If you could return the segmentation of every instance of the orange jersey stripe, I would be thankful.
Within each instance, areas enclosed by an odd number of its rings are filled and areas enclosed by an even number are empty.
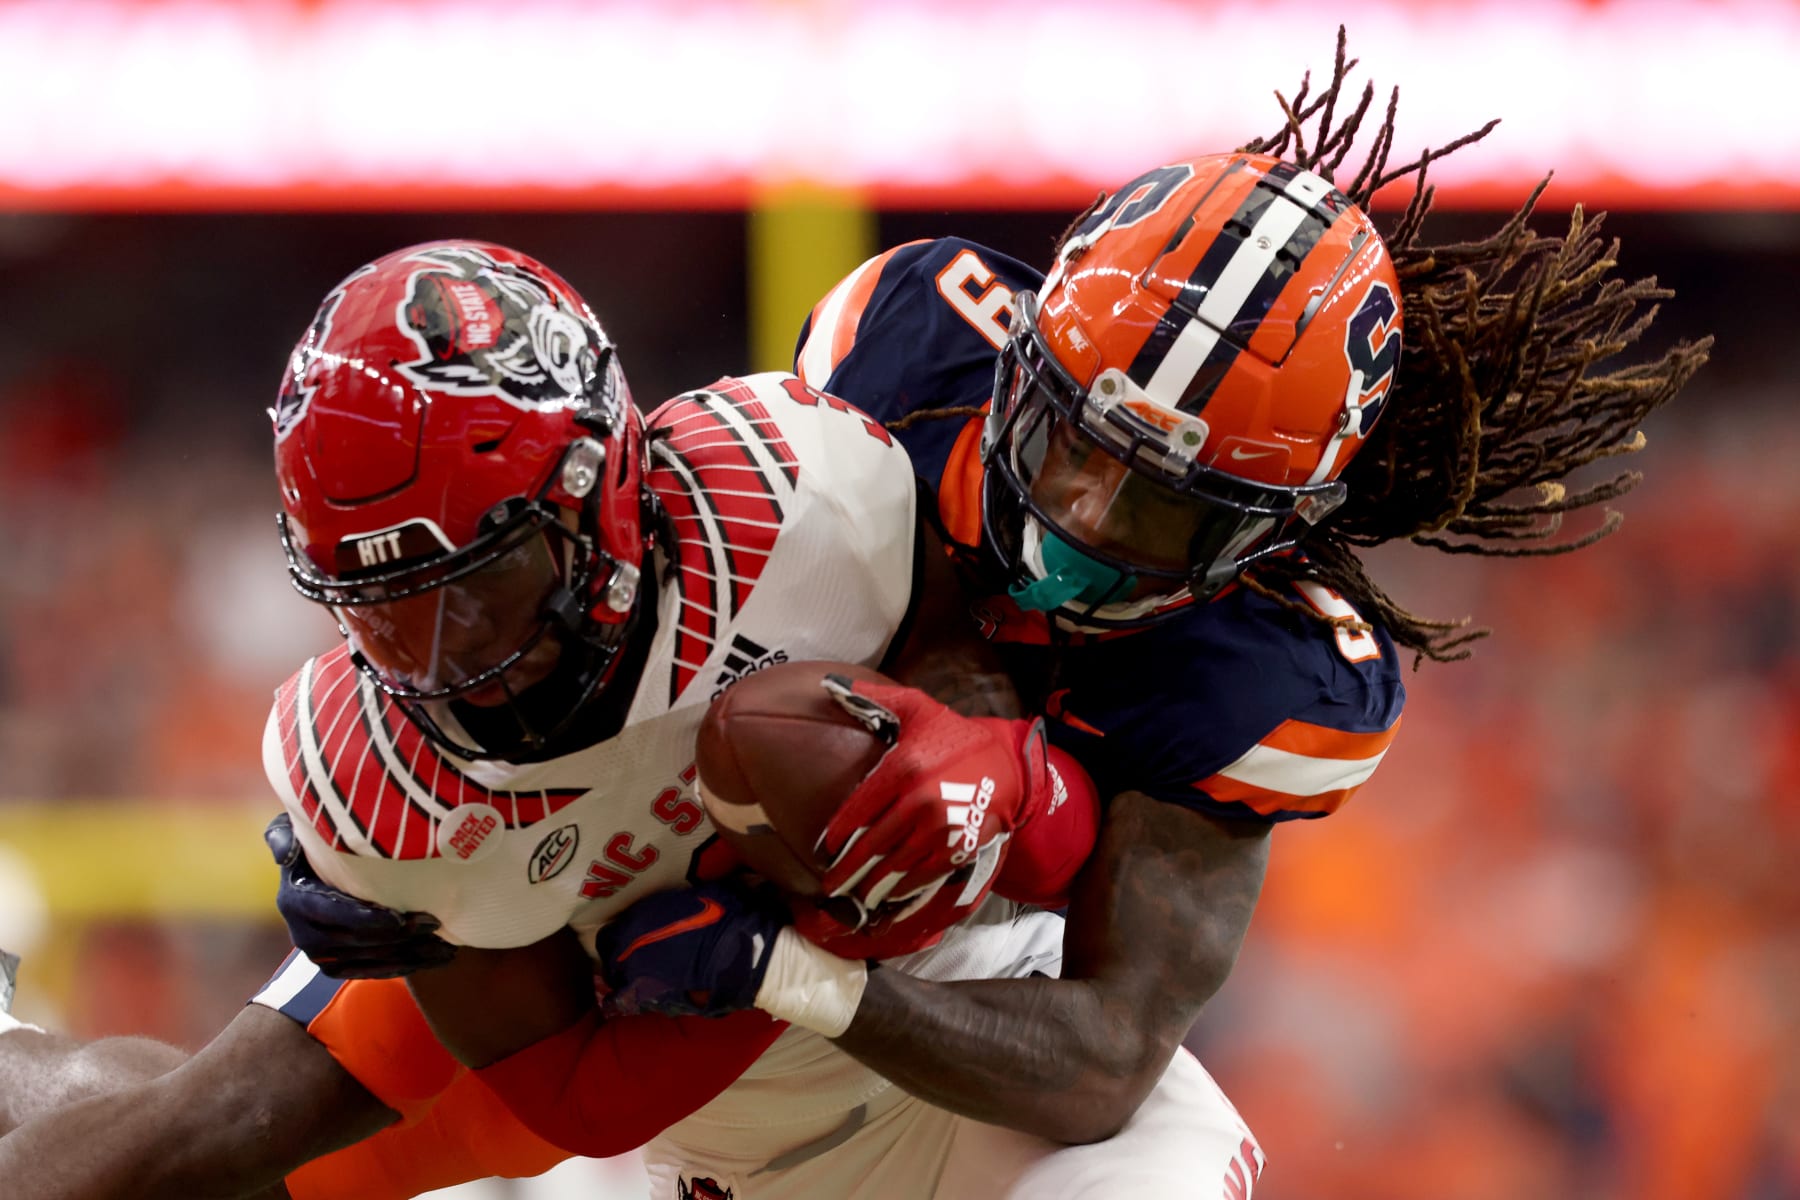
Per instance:
[[[1262,746],[1308,757],[1353,760],[1366,759],[1383,755],[1394,739],[1403,718],[1398,718],[1387,729],[1368,733],[1354,733],[1293,719],[1287,720],[1261,741]]]
[[[903,246],[896,246],[864,263],[832,289],[813,309],[807,338],[796,354],[795,373],[811,386],[824,391],[831,374],[853,348],[860,323],[887,263]]]
[[[1387,729],[1370,733],[1347,732],[1290,718],[1232,764],[1193,786],[1218,802],[1243,804],[1261,815],[1271,816],[1281,812],[1332,814],[1375,772],[1400,726],[1399,717]]]
[[[375,1097],[410,1121],[417,1119],[462,1072],[462,1068],[432,1033],[403,979],[352,980],[343,985],[308,1026],[308,1032]]]
[[[1348,787],[1310,796],[1301,796],[1273,791],[1254,785],[1230,779],[1222,775],[1216,775],[1193,786],[1214,800],[1223,803],[1239,803],[1264,816],[1272,816],[1281,812],[1313,813],[1328,815],[1336,811],[1355,791],[1357,787]]]
[[[937,485],[939,513],[945,529],[954,541],[967,548],[981,545],[982,486],[984,469],[980,454],[980,434],[984,422],[982,418],[971,418],[959,434],[950,451],[943,474]]]

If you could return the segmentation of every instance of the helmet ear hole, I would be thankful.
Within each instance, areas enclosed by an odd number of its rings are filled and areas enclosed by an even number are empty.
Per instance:
[[[515,423],[505,420],[472,420],[463,431],[462,438],[473,454],[487,454],[499,448],[512,431]]]
[[[478,524],[478,533],[483,534],[490,534],[509,525],[526,505],[526,501],[521,497],[514,497],[502,501],[494,505],[483,514]]]

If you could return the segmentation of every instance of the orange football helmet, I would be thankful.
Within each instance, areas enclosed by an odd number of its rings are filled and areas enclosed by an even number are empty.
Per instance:
[[[1158,620],[1193,598],[1209,598],[1255,559],[1294,547],[1299,535],[1342,503],[1345,486],[1336,478],[1366,440],[1393,384],[1401,348],[1400,285],[1387,249],[1368,216],[1320,175],[1268,156],[1230,153],[1159,166],[1104,199],[1067,237],[1039,294],[1018,296],[1010,341],[1001,354],[983,446],[989,484],[984,513],[988,541],[1012,574],[1012,594],[1023,607],[1051,611],[1081,626],[1120,627]]]

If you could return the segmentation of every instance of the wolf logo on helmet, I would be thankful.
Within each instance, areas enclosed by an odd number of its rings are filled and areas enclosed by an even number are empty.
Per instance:
[[[594,328],[536,278],[509,268],[475,246],[434,246],[411,256],[428,267],[412,276],[396,320],[425,354],[418,362],[400,365],[398,370],[421,385],[457,395],[492,395],[522,407],[568,402],[588,391],[587,383],[596,376],[605,348],[590,336]]]

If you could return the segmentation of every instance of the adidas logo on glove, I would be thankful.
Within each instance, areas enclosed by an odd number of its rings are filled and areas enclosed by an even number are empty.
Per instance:
[[[980,842],[980,832],[995,791],[995,781],[990,777],[984,776],[978,785],[947,782],[940,783],[940,795],[946,806],[946,816],[951,827],[947,844],[954,846],[960,841],[961,846],[951,857],[952,864],[961,865],[976,851]]]

